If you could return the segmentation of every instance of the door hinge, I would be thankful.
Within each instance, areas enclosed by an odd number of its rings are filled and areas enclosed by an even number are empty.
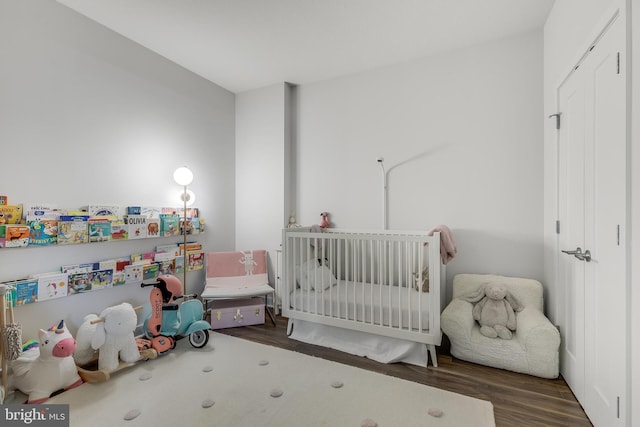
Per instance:
[[[620,52],[617,52],[617,74],[620,74]]]
[[[620,226],[618,223],[617,228],[617,246],[620,246]]]
[[[560,221],[558,220],[556,220],[555,228],[556,234],[560,234]]]
[[[560,112],[557,113],[549,115],[549,118],[555,117],[556,119],[556,129],[559,130],[560,128],[560,117],[562,113]]]
[[[618,395],[617,400],[617,417],[619,420],[620,416],[620,398]]]

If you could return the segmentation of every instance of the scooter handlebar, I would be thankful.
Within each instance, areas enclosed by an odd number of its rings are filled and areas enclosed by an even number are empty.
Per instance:
[[[195,294],[190,294],[178,296],[174,296],[173,299],[176,300],[182,298],[186,300],[186,299],[191,298],[197,298],[197,294],[193,293]]]
[[[159,284],[160,284],[160,282],[148,283],[144,283],[144,282],[140,285],[142,288],[150,286],[155,286]]]

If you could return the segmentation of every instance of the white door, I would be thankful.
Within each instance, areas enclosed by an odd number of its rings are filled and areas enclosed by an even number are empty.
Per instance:
[[[579,66],[559,89],[559,107],[562,114],[559,138],[559,246],[565,253],[559,253],[559,285],[564,291],[563,305],[564,311],[560,327],[563,339],[560,371],[595,426],[624,425],[624,403],[626,380],[626,252],[625,247],[626,201],[626,80],[623,59],[625,37],[623,20],[618,16]]]
[[[585,247],[584,237],[585,163],[585,131],[586,125],[585,84],[581,75],[575,74],[560,87],[559,102],[561,123],[558,148],[559,152],[559,218],[560,222],[559,247],[565,251],[584,251]],[[560,311],[562,315],[560,326],[562,338],[561,373],[581,403],[584,399],[585,348],[584,337],[585,303],[584,284],[586,263],[566,254],[559,254],[559,293],[563,296]]]

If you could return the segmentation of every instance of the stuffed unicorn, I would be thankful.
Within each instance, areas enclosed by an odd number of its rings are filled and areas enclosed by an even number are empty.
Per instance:
[[[76,341],[61,320],[57,326],[53,326],[46,331],[41,329],[38,334],[39,346],[24,351],[20,357],[12,362],[15,387],[28,395],[27,403],[32,404],[44,403],[55,391],[62,389],[68,390],[82,384],[82,380],[78,374],[76,366],[72,356],[76,348]]]

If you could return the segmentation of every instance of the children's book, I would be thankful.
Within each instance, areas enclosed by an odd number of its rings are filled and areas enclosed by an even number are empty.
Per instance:
[[[69,244],[87,243],[89,241],[88,230],[88,223],[89,215],[62,215],[58,223],[58,245]]]
[[[176,273],[175,268],[176,259],[174,257],[173,259],[169,259],[165,260],[157,261],[157,263],[159,267],[159,273],[162,274],[174,274]]]
[[[184,271],[184,258],[181,254],[181,256],[176,257],[175,262],[175,274],[183,273]]]
[[[38,303],[46,300],[64,297],[68,295],[68,273],[59,273],[46,273],[33,275],[33,278],[36,278],[38,282]]]
[[[34,303],[38,301],[38,279],[25,279],[12,282],[11,284],[15,289],[14,305],[24,305]]]
[[[36,246],[47,246],[57,244],[58,219],[37,219],[28,221],[30,229],[29,245]]]
[[[124,240],[128,239],[128,227],[124,220],[115,220],[111,222],[111,240]]]
[[[99,270],[93,271],[89,273],[89,279],[91,286],[92,291],[105,289],[111,287],[112,287],[113,277],[113,269],[105,269],[103,270]]]
[[[46,219],[54,220],[58,220],[61,215],[61,211],[51,209],[41,208],[31,208],[26,211],[25,218],[28,224],[30,221]]]
[[[8,205],[8,196],[0,195],[0,206],[4,206]]]
[[[143,215],[127,215],[126,219],[128,227],[128,239],[139,239],[148,237],[147,222],[148,218]]]
[[[111,260],[106,260],[98,262],[98,266],[97,270],[104,270],[108,269],[115,270],[117,269],[117,264],[118,260],[114,259],[109,259]]]
[[[202,250],[202,246],[200,243],[194,242],[187,242],[186,249],[187,252],[192,251],[197,251]],[[179,254],[181,255],[185,249],[185,245],[181,243],[182,244],[178,244],[179,248]]]
[[[140,215],[141,213],[141,207],[139,206],[130,206],[128,207],[127,208],[127,215]]]
[[[165,245],[160,245],[156,246],[156,252],[167,252],[172,253],[175,255],[179,255],[180,252],[177,244],[169,244]]]
[[[197,235],[195,234],[200,234],[200,219],[198,218],[192,218],[194,217],[190,218],[191,222],[191,225],[192,229],[191,234]]]
[[[156,252],[154,251],[152,252],[146,252],[142,254],[142,259],[148,259],[153,261],[155,258]]]
[[[162,209],[161,213],[166,214],[178,214],[182,219],[184,216],[184,208],[180,207],[182,208],[162,208]],[[187,208],[186,213],[187,213],[187,217],[197,217],[199,216],[199,212],[198,208]]]
[[[116,265],[115,271],[124,271],[126,266],[131,264],[131,261],[129,260],[117,260]]]
[[[70,295],[85,292],[91,291],[90,272],[79,272],[77,273],[70,273],[68,278],[69,288],[68,292]]]
[[[154,261],[159,262],[168,260],[172,260],[176,258],[176,253],[174,252],[155,252],[154,255]]]
[[[151,281],[155,281],[159,274],[159,265],[156,263],[152,263],[143,266],[143,281],[147,282]]]
[[[179,216],[176,214],[161,214],[160,219],[161,223],[160,230],[162,236],[172,236],[179,235],[180,231]]]
[[[124,285],[126,282],[126,275],[124,270],[120,271],[114,271],[113,274],[113,279],[112,286],[117,286]]]
[[[144,206],[140,207],[140,214],[145,216],[149,218],[159,218],[160,212],[161,214],[161,208],[159,207]]]
[[[8,248],[25,247],[29,244],[30,229],[29,225],[19,224],[7,224],[3,226],[4,230],[4,247]]]
[[[203,269],[204,265],[204,251],[187,251],[188,269],[187,271],[192,271],[199,270]]]
[[[125,275],[125,284],[138,284],[142,282],[143,278],[143,266],[138,264],[127,265],[124,269]]]
[[[186,221],[182,218],[181,217],[179,221],[180,233],[181,235],[185,233],[185,231],[187,235],[191,235],[195,234],[193,225],[194,223],[191,218],[187,217]],[[186,223],[186,228],[185,226]]]
[[[84,208],[90,216],[108,217],[110,219],[115,219],[121,216],[120,207],[118,206],[94,205],[90,205]]]
[[[93,270],[98,267],[93,263],[85,263],[81,264],[77,264],[65,265],[61,266],[61,272],[70,274],[74,273],[78,273],[89,272]]]
[[[107,241],[111,240],[111,221],[106,218],[96,217],[91,217],[88,221],[89,242],[100,242]]]
[[[161,222],[159,218],[148,218],[147,221],[147,225],[148,237],[159,237],[160,235]]]
[[[3,218],[3,223],[8,224],[19,224],[22,222],[23,210],[23,205],[0,205],[0,218]]]

